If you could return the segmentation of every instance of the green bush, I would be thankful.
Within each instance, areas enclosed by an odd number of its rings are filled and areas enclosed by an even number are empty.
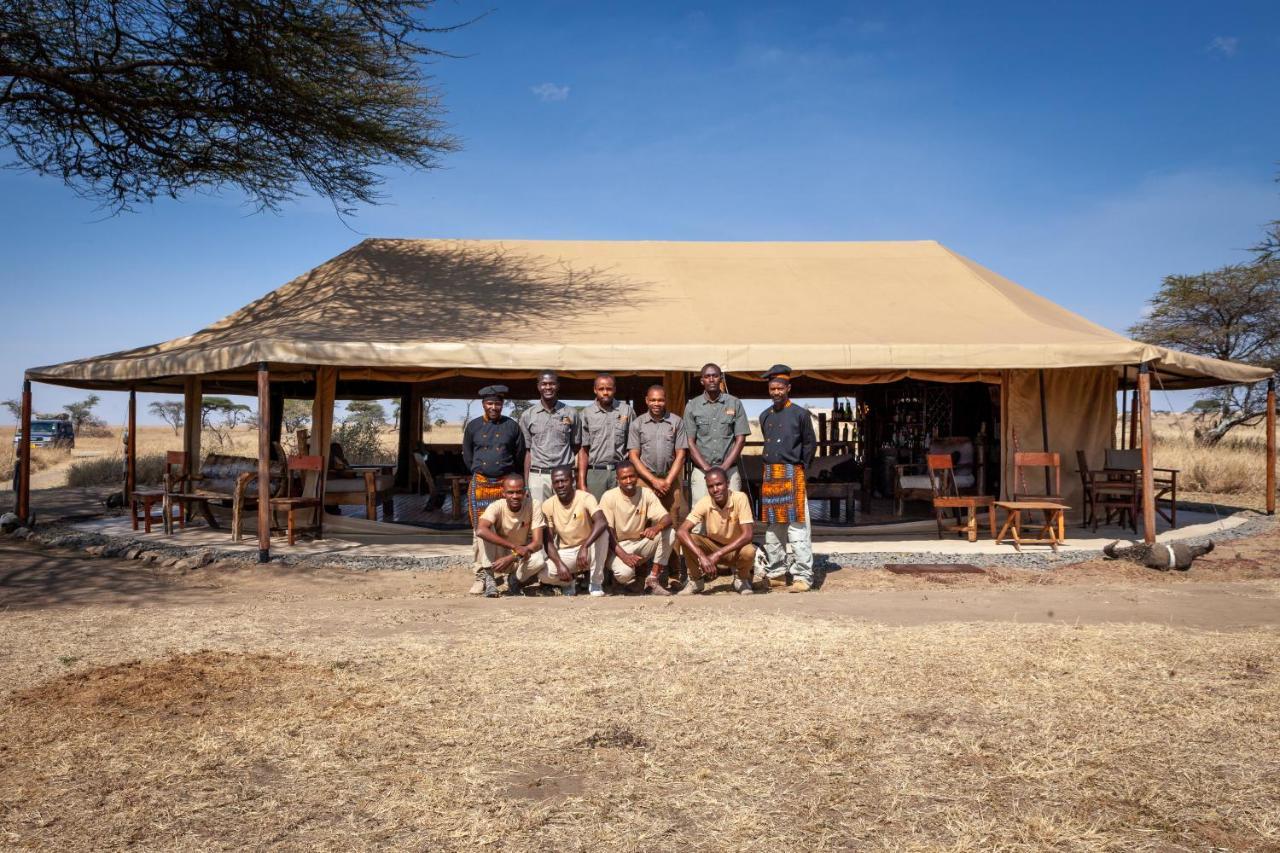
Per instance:
[[[72,464],[68,470],[67,485],[73,487],[124,485],[124,458],[122,454],[113,454],[108,456],[96,457],[80,460]],[[165,454],[149,454],[139,456],[137,466],[137,485],[159,485],[163,479],[165,464]]]
[[[341,445],[346,459],[352,465],[393,464],[396,457],[381,448],[381,425],[374,421],[362,418],[348,418],[345,422],[335,428],[333,434],[333,440]]]

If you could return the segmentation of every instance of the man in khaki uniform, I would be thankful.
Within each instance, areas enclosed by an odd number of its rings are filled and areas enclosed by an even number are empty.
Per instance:
[[[706,495],[705,473],[714,467],[719,467],[726,471],[731,491],[742,491],[738,461],[750,432],[749,422],[742,401],[722,390],[723,375],[719,365],[709,363],[702,368],[700,380],[705,392],[686,403],[684,418],[693,468],[690,480],[690,503],[695,504]]]
[[[551,485],[551,470],[556,466],[574,464],[581,441],[581,430],[578,410],[558,400],[558,375],[553,371],[542,371],[537,380],[539,402],[522,412],[519,423],[526,447],[523,469],[527,487],[533,500],[540,504],[554,494]]]
[[[502,499],[491,503],[480,515],[476,528],[478,567],[485,597],[498,597],[496,575],[507,574],[509,594],[521,594],[522,587],[541,574],[546,574],[546,560],[542,545],[545,522],[540,508],[527,497],[524,480],[519,474],[511,473],[502,479]]]
[[[576,595],[575,576],[589,572],[589,588],[591,596],[603,596],[604,565],[609,542],[606,522],[594,497],[587,491],[577,489],[573,468],[567,464],[552,469],[551,479],[554,495],[543,503],[542,509],[547,531],[545,539],[548,558],[553,568],[548,569],[544,582],[559,586],[565,595]]]
[[[634,413],[630,404],[616,399],[616,381],[611,374],[601,373],[594,380],[593,389],[595,400],[580,410],[581,446],[578,452],[578,488],[587,490],[599,501],[607,491],[617,485],[616,466],[625,459],[630,424],[634,419]]]
[[[731,569],[735,575],[733,586],[740,594],[751,594],[755,549],[751,542],[754,532],[754,522],[749,502],[744,493],[729,490],[726,473],[721,468],[713,468],[706,473],[707,496],[698,501],[680,527],[677,535],[683,547],[690,580],[683,593],[703,593],[707,581],[714,579],[721,567]],[[697,534],[692,531],[699,524],[704,525],[704,534]]]
[[[651,490],[640,488],[637,470],[632,462],[624,461],[617,465],[618,486],[604,493],[599,505],[609,529],[611,553],[606,561],[606,568],[611,568],[617,583],[630,586],[633,593],[640,590],[638,573],[647,561],[653,565],[643,588],[657,595],[671,595],[660,582],[660,574],[666,571],[671,552],[674,531],[671,517]]]
[[[688,445],[683,419],[666,410],[665,389],[660,385],[652,385],[646,393],[645,401],[647,412],[633,419],[628,436],[629,455],[641,479],[657,496],[662,505],[671,515],[674,523],[680,522],[687,508],[683,498],[682,477]],[[659,582],[665,587],[668,578],[664,576]]]

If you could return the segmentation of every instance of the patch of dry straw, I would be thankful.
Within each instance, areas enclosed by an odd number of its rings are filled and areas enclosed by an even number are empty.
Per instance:
[[[11,674],[0,714],[0,835],[10,846],[204,848],[589,850],[771,850],[788,849],[951,850],[1088,850],[1277,849],[1280,833],[1280,636],[1262,631],[1227,635],[1132,627],[977,625],[895,629],[764,614],[596,613],[568,620],[565,606],[495,610],[462,632],[421,633],[398,626],[377,639],[354,632],[293,641],[276,629],[258,646],[180,653],[182,633],[143,641],[154,657],[111,665],[69,662],[69,675]]]

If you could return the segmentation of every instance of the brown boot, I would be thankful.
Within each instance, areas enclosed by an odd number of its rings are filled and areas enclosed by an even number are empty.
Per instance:
[[[671,593],[656,575],[650,575],[646,580],[643,587],[651,594],[661,596],[670,596]]]

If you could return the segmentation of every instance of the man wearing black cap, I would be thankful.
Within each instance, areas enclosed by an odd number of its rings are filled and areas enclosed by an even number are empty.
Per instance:
[[[763,375],[768,381],[768,392],[773,404],[760,415],[759,422],[763,437],[764,478],[761,491],[762,520],[766,525],[764,550],[768,563],[767,571],[771,587],[784,585],[786,572],[786,542],[790,543],[794,558],[791,592],[803,592],[812,589],[814,580],[810,527],[804,469],[815,456],[817,443],[809,410],[790,402],[790,367],[778,363]]]
[[[525,451],[525,441],[517,422],[501,413],[509,389],[503,385],[492,385],[481,389],[478,395],[482,402],[483,415],[468,423],[464,430],[462,445],[464,463],[471,474],[468,490],[468,509],[473,532],[478,520],[491,503],[502,498],[502,478],[511,473],[518,473]],[[478,540],[473,538],[477,569],[477,582],[472,588],[472,594],[481,594],[484,589]]]
[[[618,485],[616,467],[626,456],[628,431],[635,414],[630,404],[616,399],[616,383],[612,374],[602,373],[595,378],[593,386],[594,402],[582,408],[580,413],[582,441],[578,454],[578,488],[588,491],[599,501],[607,491]]]

